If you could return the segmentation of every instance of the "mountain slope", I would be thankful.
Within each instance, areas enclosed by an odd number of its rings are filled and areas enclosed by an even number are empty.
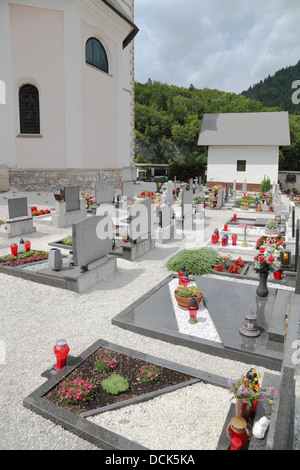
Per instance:
[[[269,106],[273,107],[276,106],[292,114],[300,114],[300,104],[293,104],[292,97],[293,93],[299,89],[299,85],[292,89],[292,84],[296,81],[300,81],[300,59],[296,65],[283,68],[276,72],[273,76],[269,76],[262,81],[254,85],[247,90],[242,92],[241,95],[260,102],[265,106]]]

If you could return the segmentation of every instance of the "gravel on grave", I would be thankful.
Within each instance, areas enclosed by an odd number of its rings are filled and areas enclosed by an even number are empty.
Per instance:
[[[63,337],[68,341],[71,356],[78,356],[93,343],[101,338],[107,341],[187,366],[229,378],[236,378],[249,370],[249,365],[241,362],[228,360],[140,335],[120,328],[111,324],[111,319],[169,275],[165,267],[167,259],[185,246],[181,240],[163,245],[157,245],[156,249],[132,263],[118,259],[116,274],[108,277],[95,289],[80,295],[73,292],[27,281],[0,273],[0,371],[3,378],[0,382],[0,450],[100,450],[93,445],[31,411],[23,406],[23,399],[46,381],[41,374],[55,363],[53,347],[57,339]],[[216,389],[200,383],[159,398],[152,402],[145,403],[97,417],[129,438],[136,439],[136,433],[142,434],[147,446],[159,449],[162,434],[171,434],[170,442],[162,444],[163,449],[177,449],[190,445],[185,439],[191,440],[195,448],[215,448],[219,432],[230,405],[230,395],[226,389]],[[37,232],[30,236],[34,248],[49,250],[48,243],[70,234],[70,229],[62,229],[36,222]],[[34,204],[43,209],[54,206],[53,195],[33,192],[27,193],[0,193],[0,219],[5,220],[7,216],[7,198],[27,195],[29,204]],[[231,216],[232,211],[207,211],[205,223],[205,238],[209,238],[213,229],[222,225]],[[0,255],[9,252],[10,240],[0,237]],[[296,419],[299,413],[299,381],[296,381]],[[295,419],[296,443],[299,449],[299,420]],[[174,415],[176,424],[167,424]],[[258,371],[264,374],[266,369],[259,367]],[[165,430],[156,437],[160,428]],[[163,416],[164,409],[169,411]],[[151,411],[145,409],[152,406]]]

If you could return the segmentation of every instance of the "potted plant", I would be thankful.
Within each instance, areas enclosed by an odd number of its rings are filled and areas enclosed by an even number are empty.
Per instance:
[[[175,298],[177,301],[179,307],[184,310],[188,310],[188,306],[192,297],[195,297],[195,299],[198,305],[199,305],[203,297],[203,292],[197,287],[192,285],[188,286],[186,286],[178,285],[174,292]]]
[[[265,226],[265,231],[266,235],[274,235],[278,234],[279,229],[279,225],[278,222],[271,220],[272,221],[268,221]]]
[[[249,208],[249,202],[243,201],[244,202],[240,202],[240,208],[243,210],[248,210]]]

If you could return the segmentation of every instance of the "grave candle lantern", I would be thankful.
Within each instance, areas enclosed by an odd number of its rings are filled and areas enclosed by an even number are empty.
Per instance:
[[[244,418],[235,416],[231,420],[227,430],[227,434],[229,438],[231,441],[235,438],[239,439],[242,443],[243,447],[246,444],[249,439],[249,433],[247,427],[247,423],[245,419]]]
[[[24,253],[26,251],[25,244],[23,239],[21,239],[19,243],[19,251],[20,253]]]
[[[25,241],[25,246],[26,252],[29,252],[31,247],[31,242],[28,240]]]
[[[289,267],[291,262],[291,252],[289,251],[281,251],[280,256],[281,265],[287,267]]]
[[[183,277],[182,278],[182,284],[185,288],[189,283],[190,281],[189,276],[187,272],[185,272]]]
[[[227,231],[228,231],[228,224],[224,224],[224,229],[222,230]]]
[[[217,242],[217,235],[214,233],[212,236],[211,240],[212,244],[216,244]]]
[[[10,248],[11,248],[11,253],[13,256],[17,256],[18,250],[18,245],[16,244],[12,244]]]
[[[188,309],[190,316],[189,323],[194,324],[198,323],[197,322],[197,313],[199,309],[199,306],[194,296],[193,296],[190,301],[189,306],[188,304]]]
[[[252,312],[252,309],[250,312],[245,315],[245,320],[244,325],[240,328],[239,332],[245,336],[251,337],[255,337],[260,335],[260,331],[257,326],[257,315]]]
[[[236,222],[237,216],[235,213],[233,216],[233,222]]]
[[[185,267],[183,264],[178,272],[179,281],[179,285],[182,285],[182,279],[184,275],[185,271]]]
[[[222,241],[222,245],[224,248],[227,244],[227,239],[225,235],[222,237],[221,243]]]
[[[219,230],[216,228],[214,231],[215,236],[216,234],[217,240],[218,242],[219,238]]]
[[[237,236],[238,235],[234,234],[232,236],[232,245],[235,246],[236,246],[237,242]]]
[[[67,356],[70,350],[66,340],[62,339],[57,341],[55,346],[54,347],[54,353],[56,356],[57,362],[56,366],[56,370],[61,370],[66,364]]]

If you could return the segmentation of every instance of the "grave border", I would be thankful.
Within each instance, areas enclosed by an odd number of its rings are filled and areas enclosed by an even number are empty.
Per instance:
[[[29,395],[23,399],[23,406],[80,437],[85,440],[104,450],[147,450],[147,448],[135,442],[117,434],[89,421],[84,417],[80,415],[76,415],[50,402],[42,396],[46,395],[60,381],[74,370],[79,367],[81,363],[101,347],[103,347],[144,360],[183,373],[192,377],[205,383],[224,388],[228,388],[227,378],[196,369],[154,356],[150,355],[115,344],[102,339],[99,339],[76,358],[69,357],[66,366],[60,371],[56,371],[55,366],[51,367],[40,375],[49,379]],[[163,394],[177,389],[178,385],[161,390],[161,394],[157,392],[149,393],[147,399],[151,399]],[[129,401],[131,405],[137,404],[141,402],[141,397],[137,397]],[[192,381],[188,381],[186,386],[190,385]]]

